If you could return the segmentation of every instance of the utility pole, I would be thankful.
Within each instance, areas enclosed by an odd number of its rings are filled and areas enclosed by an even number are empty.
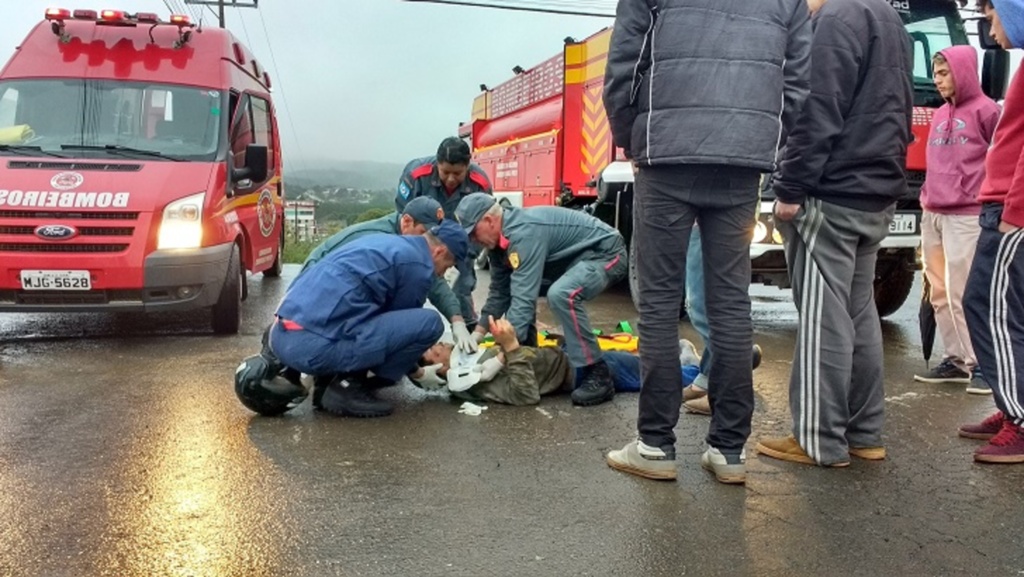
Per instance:
[[[219,21],[219,27],[225,28],[225,10],[227,6],[238,8],[258,8],[258,0],[184,0],[185,4],[203,6],[217,6]]]

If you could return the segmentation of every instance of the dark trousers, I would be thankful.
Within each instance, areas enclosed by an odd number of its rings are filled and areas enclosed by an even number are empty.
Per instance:
[[[840,206],[809,197],[791,222],[778,221],[777,226],[785,241],[785,248],[794,301],[800,315],[789,392],[794,436],[807,454],[819,464],[827,465],[849,461],[848,447],[881,447],[884,418],[883,347],[881,328],[873,293],[877,253],[893,218],[895,206],[876,212],[866,212]]]
[[[749,248],[759,190],[759,173],[753,169],[706,165],[684,165],[640,168],[636,181],[633,242],[637,243],[635,264],[639,282],[640,352],[643,382],[639,403],[638,432],[643,443],[656,447],[673,446],[681,402],[682,378],[679,365],[678,310],[685,279],[686,256],[692,227],[696,220],[701,230],[706,291],[706,305],[712,350],[709,398],[713,415],[707,439],[709,445],[728,452],[741,450],[749,435],[754,404],[750,355],[753,342],[749,287],[751,275]]]
[[[478,322],[477,313],[474,304],[472,293],[476,286],[475,259],[479,252],[471,249],[470,254],[466,260],[456,263],[456,268],[459,272],[459,276],[453,284],[452,289],[458,299],[460,305],[461,313],[465,322],[472,328]]]
[[[443,335],[443,324],[437,311],[422,308],[385,312],[369,319],[360,326],[358,334],[349,339],[331,340],[305,330],[286,330],[280,322],[275,323],[270,334],[270,347],[284,365],[308,374],[317,376],[370,371],[386,380],[397,381],[403,376],[415,370],[421,357]]]
[[[1004,210],[1001,204],[985,203],[980,218],[981,231],[963,299],[963,305],[971,340],[983,377],[992,388],[996,407],[1018,426],[1024,425],[1024,251],[1019,248],[1024,236],[1024,229],[1004,235],[997,230]]]

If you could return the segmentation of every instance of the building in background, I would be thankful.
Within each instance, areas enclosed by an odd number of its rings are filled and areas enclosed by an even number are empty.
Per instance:
[[[285,203],[284,215],[287,234],[292,240],[302,242],[310,242],[319,238],[315,219],[316,201],[306,201],[290,200]]]

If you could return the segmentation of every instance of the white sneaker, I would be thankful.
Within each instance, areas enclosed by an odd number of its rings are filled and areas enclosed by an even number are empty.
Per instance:
[[[725,455],[718,449],[710,446],[703,454],[701,458],[701,464],[704,469],[714,473],[718,481],[727,484],[741,484],[745,483],[745,449],[741,451],[739,455]]]
[[[606,461],[610,467],[622,471],[643,477],[656,480],[676,480],[677,475],[674,450],[667,452],[662,449],[645,445],[640,440],[629,442],[622,450],[611,450],[606,457]]]

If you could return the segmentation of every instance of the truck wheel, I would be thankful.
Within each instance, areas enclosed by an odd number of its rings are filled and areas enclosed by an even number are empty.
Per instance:
[[[631,241],[628,252],[628,282],[630,294],[635,309],[639,314],[639,291],[638,278],[635,267],[635,253],[634,244]],[[688,318],[685,303],[685,286],[683,286],[678,319],[682,320]]]
[[[283,254],[285,242],[285,234],[283,228],[282,230],[279,241],[278,251],[273,265],[268,269],[263,272],[264,277],[275,278],[280,277],[283,271]]]
[[[239,248],[236,244],[232,249],[227,269],[225,282],[220,293],[218,300],[212,308],[211,317],[211,325],[215,334],[237,334],[240,328],[241,316],[241,303],[243,295],[242,273]]]
[[[915,276],[915,272],[901,259],[887,261],[879,260],[876,266],[876,275],[874,283],[874,295],[879,317],[883,318],[892,314],[899,310],[905,302],[911,291]]]

